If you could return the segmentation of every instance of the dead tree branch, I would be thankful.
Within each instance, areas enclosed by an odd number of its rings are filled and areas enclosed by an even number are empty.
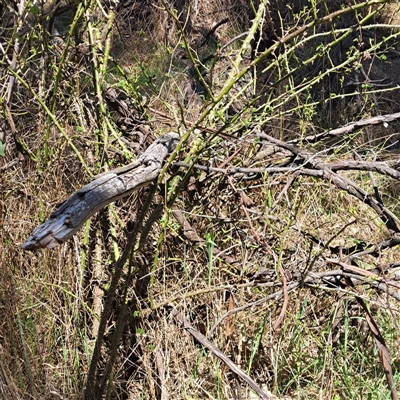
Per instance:
[[[345,160],[324,164],[333,171],[347,170],[370,171],[379,173],[400,181],[400,171],[399,171],[391,166],[393,164],[398,165],[394,162],[371,162],[349,161]],[[269,166],[257,168],[241,167],[231,167],[225,168],[205,166],[199,164],[195,164],[191,167],[210,173],[221,173],[227,175],[241,174],[246,175],[255,175],[265,173],[273,174],[280,173],[289,173],[300,169],[300,166],[292,165],[283,167],[281,166]],[[173,165],[179,167],[184,167],[189,168],[191,165],[187,163],[179,161],[174,163]],[[313,173],[305,168],[301,168],[301,171],[306,171],[302,174],[307,175],[322,176],[322,173],[318,174]]]
[[[186,330],[199,342],[216,356],[222,360],[232,371],[246,382],[257,394],[260,398],[265,400],[269,400],[270,398],[256,383],[255,381],[246,374],[234,363],[222,351],[217,348],[203,335],[192,326],[176,309],[173,309],[171,314],[174,319],[180,326]]]
[[[256,132],[257,136],[268,141],[269,142],[289,151],[300,160],[301,164],[296,172],[298,174],[316,176],[318,176],[333,183],[338,188],[345,191],[373,209],[385,224],[389,231],[397,233],[400,232],[400,219],[386,207],[377,199],[366,192],[355,184],[352,180],[333,171],[328,164],[324,163],[317,155],[299,148],[296,145],[276,139],[262,132]],[[318,175],[311,173],[306,173],[301,166],[302,166],[318,173]]]
[[[396,120],[400,119],[400,112],[398,113],[388,114],[369,118],[350,123],[344,126],[339,128],[326,131],[319,134],[307,136],[307,137],[290,141],[290,143],[295,144],[300,142],[300,140],[305,141],[311,142],[315,142],[322,139],[332,137],[339,136],[351,133],[361,128],[373,125],[386,124]]]
[[[45,223],[36,228],[32,234],[21,247],[26,250],[33,250],[41,248],[52,248],[64,242],[73,236],[89,217],[100,209],[113,202],[128,195],[134,191],[150,184],[158,176],[165,158],[175,147],[179,139],[179,134],[172,132],[163,136],[150,145],[146,151],[133,163],[99,175],[90,183],[75,193],[56,210]]]

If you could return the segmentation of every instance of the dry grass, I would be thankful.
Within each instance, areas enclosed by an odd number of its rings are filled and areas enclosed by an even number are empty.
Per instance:
[[[325,260],[339,256],[334,250],[351,247],[363,240],[372,245],[390,237],[384,222],[368,206],[327,180],[284,174],[231,175],[193,169],[179,191],[175,204],[202,241],[193,242],[166,206],[177,176],[183,176],[187,170],[172,167],[157,191],[144,222],[159,204],[164,206],[145,240],[137,244],[123,271],[108,320],[98,368],[100,376],[105,370],[110,352],[117,352],[105,391],[109,399],[160,399],[162,393],[171,399],[253,399],[255,395],[230,369],[173,322],[169,310],[174,307],[274,399],[342,399],[390,398],[390,394],[364,312],[357,298],[366,300],[391,353],[395,383],[399,386],[398,359],[399,337],[398,304],[383,291],[373,289],[367,280],[352,287],[344,280],[317,280],[290,289],[286,306],[283,295],[276,295],[286,285],[303,282],[308,274],[340,269]],[[94,216],[73,239],[56,249],[27,253],[19,248],[30,233],[64,200],[99,171],[126,163],[162,133],[176,128],[183,136],[211,103],[210,98],[192,89],[199,80],[182,43],[183,33],[195,56],[202,60],[249,26],[252,16],[245,2],[193,2],[190,11],[177,1],[174,6],[182,11],[174,25],[172,14],[139,1],[121,11],[113,30],[112,59],[101,73],[103,48],[94,43],[99,75],[94,74],[91,50],[72,46],[66,61],[45,45],[45,30],[27,36],[20,67],[29,87],[16,83],[11,112],[17,130],[8,132],[6,155],[0,159],[0,242],[0,304],[3,316],[0,322],[0,397],[6,399],[81,399],[95,344],[99,321],[116,263],[127,242],[127,231],[134,228],[150,189],[144,189]],[[269,93],[265,88],[309,51],[304,45],[285,65],[276,51],[266,60],[277,65],[262,83],[264,63],[257,64],[259,80],[251,87],[253,70],[248,72],[203,120],[203,136],[193,133],[178,156],[183,160],[189,153],[199,164],[222,168],[230,166],[259,168],[288,160],[287,152],[267,153],[272,145],[260,139],[252,129],[257,126],[282,139],[304,136],[354,120],[398,110],[398,91],[362,93],[348,101],[343,90],[354,77],[354,71],[342,72],[345,80],[341,83],[331,77],[305,92],[294,95],[296,86],[319,71],[319,61],[273,87]],[[369,128],[359,134],[334,141],[301,144],[305,151],[320,151],[324,161],[372,159],[386,147],[397,148],[398,126],[394,123],[387,128]],[[215,97],[225,86],[241,44],[240,40],[206,66],[205,78]],[[110,106],[96,91],[96,85],[105,81],[126,91],[136,121],[116,120]],[[374,57],[361,59],[366,80],[381,81],[383,70],[394,90],[399,77],[389,69],[399,60]],[[368,270],[380,266],[388,269],[399,262],[395,247],[360,259],[358,266]],[[398,192],[392,179],[373,174],[387,206],[398,215]],[[368,192],[374,192],[367,172],[340,172]],[[227,16],[231,17],[202,48],[194,48],[196,40]],[[325,102],[327,86],[339,96],[336,103]],[[251,49],[246,49],[239,69],[251,63]],[[283,103],[269,111],[267,102],[281,96]],[[225,124],[224,134],[207,142],[211,133]],[[86,39],[90,18],[83,16],[82,37]],[[294,16],[284,9],[286,25],[292,29]],[[106,32],[107,21],[97,20],[96,32]],[[118,333],[120,315],[125,323],[116,344],[113,335]],[[170,23],[172,43],[168,43],[164,27]],[[1,66],[1,82],[8,82],[8,71]],[[59,88],[54,92],[57,71],[61,71]],[[7,85],[2,83],[2,103],[7,97]],[[270,7],[276,21],[283,11]],[[245,308],[227,317],[226,312],[239,307]],[[391,268],[390,279],[396,280],[397,268]],[[275,27],[267,25],[263,34],[271,34]],[[33,92],[50,108],[47,113]],[[29,49],[41,49],[28,60]],[[28,26],[39,26],[31,15]],[[400,12],[390,4],[390,15]],[[197,144],[205,145],[202,151],[194,151]],[[284,307],[283,320],[275,326]],[[34,74],[42,71],[39,82]],[[43,61],[49,68],[40,70]],[[352,101],[358,108],[349,110]]]

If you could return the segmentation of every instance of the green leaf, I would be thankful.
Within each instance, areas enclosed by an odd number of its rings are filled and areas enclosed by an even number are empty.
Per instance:
[[[4,156],[5,154],[5,152],[6,144],[4,143],[0,140],[0,156]]]
[[[268,190],[268,207],[271,208],[272,208],[273,202],[272,194],[271,190]]]
[[[40,13],[40,8],[38,6],[34,5],[33,5],[29,7],[29,13],[35,15],[39,15]]]

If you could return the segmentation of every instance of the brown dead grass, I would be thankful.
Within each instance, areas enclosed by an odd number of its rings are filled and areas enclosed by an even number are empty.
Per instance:
[[[276,273],[280,264],[289,282],[299,280],[306,271],[321,272],[333,267],[326,264],[321,255],[333,256],[305,236],[304,231],[332,246],[351,246],[359,239],[374,243],[387,238],[388,233],[376,215],[366,206],[328,183],[309,178],[299,178],[290,183],[287,175],[262,176],[252,180],[240,175],[231,177],[194,171],[188,185],[184,187],[176,204],[202,239],[210,237],[221,251],[238,261],[238,269],[221,258],[210,258],[207,246],[191,243],[172,217],[167,227],[158,262],[154,265],[158,239],[163,232],[162,221],[156,221],[143,247],[136,251],[130,264],[138,272],[130,282],[126,268],[123,279],[129,282],[127,302],[131,313],[120,342],[109,397],[113,399],[141,399],[160,398],[160,387],[163,382],[170,399],[254,398],[254,394],[223,364],[171,320],[169,306],[175,307],[203,334],[208,335],[214,324],[230,309],[260,301],[282,289],[282,278]],[[145,191],[116,203],[114,215],[110,209],[102,211],[73,239],[57,249],[26,253],[19,248],[32,230],[47,218],[58,205],[90,179],[62,136],[52,127],[49,138],[44,135],[49,124],[31,100],[28,116],[13,115],[19,129],[15,136],[23,139],[31,153],[17,149],[10,135],[5,157],[0,160],[0,167],[17,159],[15,166],[1,170],[0,195],[0,274],[1,290],[0,352],[3,361],[0,373],[0,396],[5,399],[72,399],[81,397],[94,345],[93,329],[97,317],[93,309],[95,284],[106,296],[116,254],[114,245],[123,250],[126,242],[124,228],[132,228],[135,217],[142,207]],[[399,337],[397,326],[398,306],[383,293],[371,290],[368,285],[339,289],[317,283],[312,287],[301,287],[290,293],[282,324],[274,331],[273,326],[284,306],[281,297],[245,309],[222,321],[209,339],[262,387],[282,399],[337,398],[382,398],[388,394],[377,361],[374,344],[355,298],[356,294],[368,300],[396,362]],[[166,48],[164,28],[168,17],[158,9],[136,1],[134,13],[119,26],[119,35],[134,32],[123,40],[116,38],[112,55],[128,70],[153,109],[167,113],[167,120],[148,109],[154,119],[146,143],[171,128],[185,130],[184,123],[195,121],[203,107],[196,95],[188,98],[188,89],[193,77],[188,60],[177,57],[179,36],[176,26],[171,27],[177,46]],[[64,83],[63,90],[83,86],[78,96],[59,100],[58,119],[93,173],[97,172],[99,159],[108,159],[110,167],[127,162],[122,148],[115,144],[116,152],[100,148],[97,123],[98,111],[93,91],[83,71]],[[255,157],[267,148],[254,137],[242,135],[244,140],[226,138],[213,142],[198,161],[205,165],[218,166],[239,150],[231,163],[237,166],[258,167],[278,160]],[[189,42],[230,14],[232,8],[244,9],[244,2],[206,2],[191,10],[187,35]],[[378,113],[394,112],[398,104],[397,92],[377,96],[364,102],[358,115],[341,108],[344,120],[368,116],[370,102],[375,102]],[[307,128],[312,123],[289,116],[273,119],[269,127],[277,138],[291,136],[302,126]],[[104,365],[122,303],[124,282],[120,283],[108,324],[100,370]],[[375,81],[389,75],[392,86],[397,83],[396,60],[373,60],[368,76]],[[248,22],[249,16],[236,10],[235,17],[216,31],[217,40],[224,44]],[[379,128],[368,131],[357,143],[357,152],[366,151],[377,137],[397,134],[397,128],[391,125],[390,131]],[[377,259],[365,258],[362,266],[368,269],[398,262],[398,252],[394,249],[383,253]],[[219,87],[229,71],[230,62],[225,59],[215,69],[215,88]],[[367,173],[347,174],[367,191],[372,191]],[[353,158],[352,151],[342,149],[329,155],[331,159]],[[166,194],[161,186],[154,203],[164,204]],[[19,110],[23,109],[25,92],[17,92]],[[42,160],[45,143],[52,151],[46,162]],[[394,190],[390,204],[397,210],[397,194]],[[103,269],[102,282],[94,273],[94,267]],[[379,177],[379,185],[387,187],[394,184]],[[245,102],[247,94],[235,104],[240,108]],[[154,297],[154,311],[150,310],[150,294]],[[243,205],[241,192],[246,195],[248,204]],[[166,381],[159,381],[163,368]],[[354,218],[356,222],[343,229]]]

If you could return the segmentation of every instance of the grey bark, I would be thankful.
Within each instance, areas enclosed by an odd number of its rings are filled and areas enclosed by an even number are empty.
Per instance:
[[[35,250],[41,248],[52,248],[66,241],[73,236],[90,216],[107,205],[130,194],[134,191],[149,184],[158,177],[164,160],[170,152],[172,152],[179,140],[179,135],[172,131],[153,142],[143,154],[133,163],[99,175],[91,182],[75,193],[54,212],[47,221],[35,229],[31,235],[21,247],[26,250]]]

